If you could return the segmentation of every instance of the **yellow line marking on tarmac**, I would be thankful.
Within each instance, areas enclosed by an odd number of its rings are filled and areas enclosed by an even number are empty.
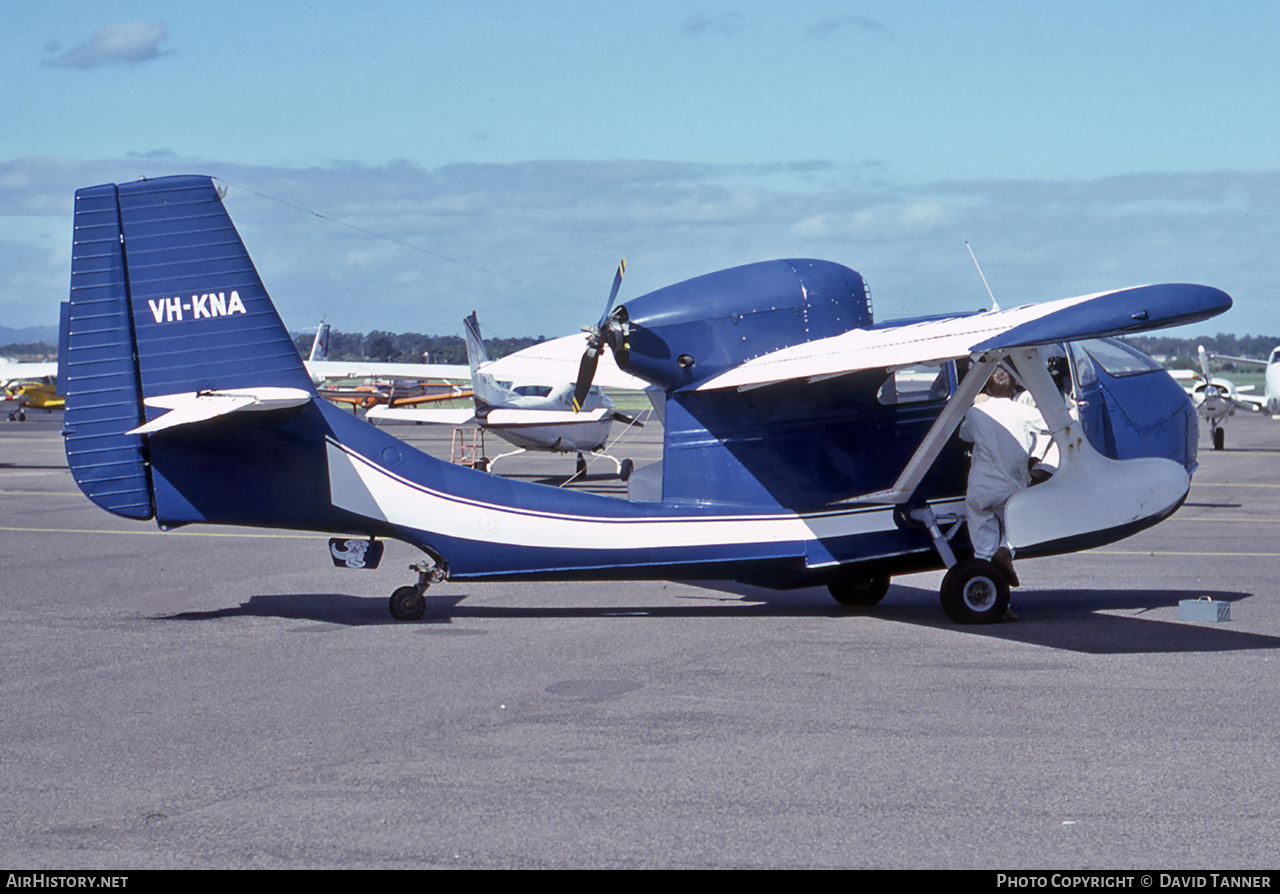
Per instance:
[[[1280,484],[1268,483],[1243,483],[1221,482],[1209,482],[1193,481],[1193,487],[1199,486],[1208,487],[1245,487],[1268,488],[1280,488]]]
[[[1273,523],[1280,522],[1280,519],[1274,518],[1253,518],[1231,517],[1190,517],[1174,516],[1171,520],[1186,522],[1240,522]]]
[[[1161,556],[1195,556],[1252,557],[1280,557],[1280,553],[1270,552],[1233,552],[1211,551],[1189,551],[1137,550],[1128,551],[1118,550],[1094,550],[1090,552],[1101,555],[1146,556],[1152,557]]]
[[[0,526],[0,531],[32,533],[81,534],[118,534],[127,535],[212,537],[235,538],[319,539],[326,539],[329,535],[300,533],[294,534],[182,531],[85,529],[78,529]]]

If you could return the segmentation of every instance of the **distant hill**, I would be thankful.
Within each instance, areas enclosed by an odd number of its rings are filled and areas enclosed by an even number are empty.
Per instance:
[[[56,347],[58,339],[58,325],[44,326],[18,328],[0,326],[0,344],[42,342]]]

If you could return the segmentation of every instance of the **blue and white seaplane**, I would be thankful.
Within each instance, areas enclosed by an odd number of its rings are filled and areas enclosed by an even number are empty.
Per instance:
[[[634,472],[626,499],[509,480],[432,458],[319,398],[209,177],[182,176],[87,188],[77,191],[70,299],[64,318],[62,374],[66,386],[65,445],[74,479],[93,502],[116,514],[169,527],[205,523],[323,531],[343,536],[331,550],[376,557],[384,539],[402,540],[423,551],[416,582],[393,593],[390,612],[399,620],[422,617],[429,584],[454,580],[729,579],[783,589],[825,584],[842,604],[872,605],[886,595],[892,575],[948,567],[940,592],[946,613],[957,622],[999,621],[1007,606],[1010,585],[1001,567],[973,557],[963,523],[967,460],[954,430],[997,364],[1009,363],[1038,406],[1059,453],[1055,476],[1012,497],[1006,508],[1006,530],[1020,557],[1064,553],[1115,541],[1169,517],[1185,500],[1196,463],[1197,418],[1184,392],[1157,364],[1111,336],[1203,320],[1229,309],[1231,298],[1215,288],[1185,284],[1151,285],[992,311],[875,324],[864,278],[850,268],[819,260],[775,260],[712,273],[609,307],[588,334],[577,390],[585,395],[601,351],[611,351],[619,367],[661,390],[664,459]]]

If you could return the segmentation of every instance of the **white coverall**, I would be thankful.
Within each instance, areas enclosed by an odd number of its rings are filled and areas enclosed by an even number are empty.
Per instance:
[[[969,408],[959,428],[960,439],[974,444],[965,501],[969,535],[977,558],[989,560],[1002,545],[1013,552],[1005,530],[1005,505],[1012,496],[1029,486],[1030,478],[1028,460],[1039,436],[1046,428],[1043,418],[1036,409],[1009,398],[991,397]]]

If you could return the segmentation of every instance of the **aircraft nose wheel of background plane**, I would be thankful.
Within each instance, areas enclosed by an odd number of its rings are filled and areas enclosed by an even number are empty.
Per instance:
[[[1223,450],[1225,446],[1225,430],[1219,426],[1212,429],[1212,440],[1214,450],[1219,451]]]
[[[940,593],[943,610],[953,622],[965,624],[995,623],[1002,620],[1008,608],[1010,597],[1009,583],[1003,571],[991,561],[974,558],[959,562],[948,571],[942,582]]]
[[[837,603],[845,607],[867,607],[877,605],[887,593],[890,585],[890,578],[886,574],[865,580],[850,579],[834,582],[828,585],[828,590]]]

